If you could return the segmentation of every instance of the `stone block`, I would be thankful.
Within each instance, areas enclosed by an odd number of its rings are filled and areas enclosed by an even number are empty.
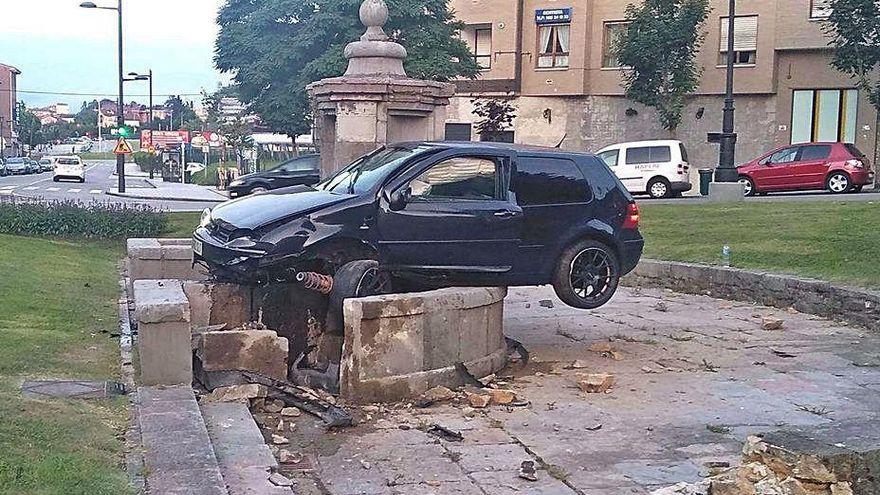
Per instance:
[[[190,316],[189,303],[183,290],[181,282],[177,280],[138,280],[133,283],[136,320],[140,323],[190,322]]]
[[[141,372],[141,382],[145,385],[172,385],[191,384],[193,377],[191,343],[191,330],[188,322],[168,322],[164,323],[139,323],[139,353]]]
[[[132,280],[159,279],[202,280],[206,279],[206,274],[192,265],[192,248],[190,239],[128,239],[127,245],[129,276]]]
[[[286,380],[288,368],[288,342],[286,338],[279,337],[275,331],[265,330],[236,330],[234,331],[211,331],[200,334],[197,340],[196,354],[200,361],[202,369],[206,371],[230,371],[237,370],[257,372],[279,380]]]
[[[710,184],[709,195],[708,197],[711,202],[718,203],[736,203],[745,201],[744,192],[744,185],[737,183],[726,183],[714,182]]]
[[[241,326],[253,320],[251,312],[252,294],[251,289],[240,285],[193,281],[187,281],[183,283],[183,288],[190,305],[191,322],[194,329],[203,328],[210,326],[225,324],[225,329],[230,330]]]

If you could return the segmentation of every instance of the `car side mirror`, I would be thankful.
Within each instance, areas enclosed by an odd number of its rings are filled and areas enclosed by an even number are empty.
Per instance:
[[[411,187],[405,187],[393,192],[389,198],[389,206],[392,211],[398,211],[403,210],[412,197],[412,191]]]

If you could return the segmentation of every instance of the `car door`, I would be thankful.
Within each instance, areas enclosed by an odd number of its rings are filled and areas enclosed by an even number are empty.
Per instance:
[[[612,171],[623,183],[623,177],[621,173],[627,174],[626,173],[625,167],[621,166],[623,153],[622,149],[616,148],[612,148],[601,152],[597,155]],[[624,184],[629,191],[629,187],[624,181]],[[630,190],[630,192],[637,192],[639,191],[634,191]]]
[[[406,202],[393,209],[388,201],[381,201],[377,220],[378,234],[377,243],[387,264],[428,272],[466,272],[503,273],[509,271],[514,261],[520,239],[524,211],[512,202],[509,186],[514,154],[501,150],[497,152],[465,153],[458,151],[445,152],[432,157],[385,190],[385,197],[403,194]]]
[[[799,151],[799,146],[791,146],[776,151],[759,162],[759,166],[752,174],[756,186],[759,190],[764,191],[783,190],[792,188],[794,169],[790,166],[796,161]]]
[[[651,152],[653,147],[645,146],[625,148],[625,153],[622,161],[621,172],[621,180],[630,192],[640,193],[647,191],[647,182],[653,172],[657,167],[652,163]]]
[[[792,187],[803,188],[824,188],[824,184],[828,169],[828,163],[832,150],[832,145],[827,144],[815,145],[804,145],[800,147],[798,156],[795,162],[790,165],[792,180]]]

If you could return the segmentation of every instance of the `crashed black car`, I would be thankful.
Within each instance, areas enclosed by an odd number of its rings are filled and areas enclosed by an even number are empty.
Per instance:
[[[638,229],[639,209],[628,192],[606,165],[593,155],[558,150],[489,143],[419,142],[390,145],[360,159],[315,187],[296,186],[228,202],[205,212],[194,236],[194,262],[205,264],[217,277],[253,284],[303,282],[330,293],[330,301],[351,297],[429,286],[512,286],[552,284],[561,300],[574,307],[588,309],[603,305],[614,295],[620,277],[634,269],[641,255],[644,242]]]

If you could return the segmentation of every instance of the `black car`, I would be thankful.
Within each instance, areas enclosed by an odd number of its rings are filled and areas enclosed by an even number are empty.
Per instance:
[[[308,155],[286,161],[269,170],[243,176],[229,184],[228,190],[232,199],[256,193],[262,193],[271,190],[298,185],[304,185],[311,186],[317,184],[320,180],[319,164],[320,160],[319,155]]]
[[[416,143],[392,144],[360,159],[315,187],[297,186],[224,203],[213,210],[206,210],[194,235],[194,261],[206,264],[216,276],[256,284],[337,277],[332,290],[348,290],[344,297],[363,296],[387,291],[389,283],[429,283],[435,286],[503,286],[552,284],[560,298],[571,306],[588,309],[605,304],[615,292],[620,277],[634,269],[641,255],[644,242],[638,229],[639,211],[630,194],[602,161],[590,154],[489,143]]]

